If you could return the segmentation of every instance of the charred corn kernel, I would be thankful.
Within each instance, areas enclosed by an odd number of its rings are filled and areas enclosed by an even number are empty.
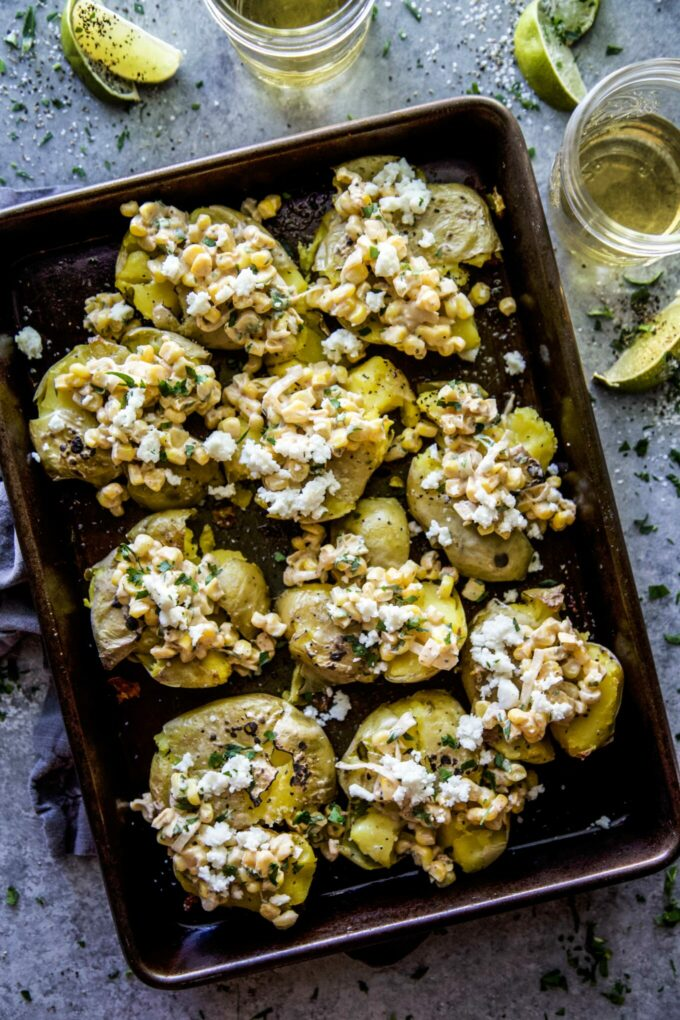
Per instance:
[[[517,308],[516,301],[511,297],[505,297],[498,303],[498,310],[505,316],[511,316],[516,312]]]
[[[473,305],[477,306],[481,306],[487,303],[490,299],[491,294],[489,286],[481,282],[477,282],[471,289],[469,293],[469,298]]]

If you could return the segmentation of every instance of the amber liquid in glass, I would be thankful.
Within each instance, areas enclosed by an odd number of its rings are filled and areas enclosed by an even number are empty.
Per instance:
[[[269,28],[282,30],[308,27],[321,21],[338,11],[344,4],[346,0],[234,0],[233,7],[241,15],[251,21]]]
[[[596,204],[621,226],[649,235],[661,235],[677,231],[680,225],[680,131],[667,119],[651,114],[644,114],[637,117],[611,120],[592,127],[583,138],[579,152],[580,166],[585,186]]]

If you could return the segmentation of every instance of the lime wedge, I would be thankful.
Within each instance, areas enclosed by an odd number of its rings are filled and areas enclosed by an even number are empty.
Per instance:
[[[565,44],[570,46],[577,41],[591,28],[598,13],[600,0],[539,0],[540,12],[552,25],[560,38]]]
[[[139,94],[135,85],[110,71],[102,62],[91,60],[81,49],[75,39],[71,25],[71,12],[77,0],[67,0],[61,19],[61,41],[64,55],[71,67],[92,94],[105,101],[114,102],[139,102]]]
[[[148,84],[164,82],[174,75],[183,57],[180,50],[145,31],[124,18],[91,0],[77,0],[70,7],[70,27],[80,50],[92,61],[99,61],[113,73],[127,80]]]
[[[671,359],[680,357],[680,296],[663,309],[647,324],[641,328],[639,335],[634,342],[604,374],[595,374],[594,379],[611,388],[632,392],[646,390],[664,381],[671,367]]]
[[[538,0],[532,0],[520,17],[515,30],[514,41],[515,58],[522,74],[528,84],[541,99],[554,108],[564,110],[572,110],[587,92],[571,50],[562,42],[551,22],[539,9]]]

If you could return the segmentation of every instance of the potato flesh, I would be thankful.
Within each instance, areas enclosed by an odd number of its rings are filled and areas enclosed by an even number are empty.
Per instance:
[[[352,513],[332,528],[331,535],[333,542],[341,533],[349,533],[360,536],[367,546],[366,560],[370,565],[385,568],[399,568],[409,558],[410,546],[410,538],[407,515],[398,500],[387,497],[382,498],[366,498],[359,501]]]
[[[261,796],[259,805],[254,803],[246,790],[229,795],[229,803],[237,818],[239,829],[253,824],[272,825],[291,821],[298,811],[320,807],[331,800],[335,792],[335,758],[333,749],[320,725],[281,699],[267,694],[253,694],[221,699],[170,720],[156,739],[159,750],[151,763],[150,788],[153,798],[166,805],[169,801],[170,781],[174,763],[189,751],[193,757],[195,770],[209,769],[209,756],[231,742],[251,748],[257,742],[269,747],[265,733],[276,733],[276,753],[279,757],[277,778]]]

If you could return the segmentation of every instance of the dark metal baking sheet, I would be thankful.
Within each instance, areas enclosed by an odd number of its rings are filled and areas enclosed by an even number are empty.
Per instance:
[[[4,473],[118,931],[132,968],[145,980],[160,987],[178,986],[358,946],[659,869],[678,853],[680,838],[680,799],[674,750],[569,317],[527,152],[516,120],[495,101],[463,98],[347,124],[34,203],[1,213],[5,284],[0,300],[0,331],[12,335],[28,318],[46,340],[44,361],[30,363],[0,341],[0,452]],[[548,792],[525,811],[523,824],[514,824],[509,851],[492,867],[440,891],[407,863],[389,872],[363,872],[347,862],[320,862],[310,898],[298,925],[282,934],[247,912],[185,910],[185,899],[150,828],[127,809],[127,801],[146,789],[154,735],[174,714],[252,686],[280,693],[288,683],[291,661],[281,652],[258,682],[240,680],[210,691],[176,691],[156,684],[139,666],[123,663],[115,674],[140,684],[140,696],[120,702],[95,653],[85,608],[83,570],[111,548],[143,511],[131,509],[123,519],[113,519],[95,503],[93,489],[78,483],[51,483],[31,457],[27,427],[33,390],[45,367],[82,338],[82,307],[87,294],[112,287],[115,253],[124,228],[117,208],[122,201],[158,197],[186,208],[217,202],[237,206],[247,196],[281,190],[291,195],[271,229],[292,248],[310,237],[331,195],[331,165],[368,153],[395,153],[425,168],[431,179],[462,181],[484,190],[497,186],[508,208],[497,224],[504,246],[504,262],[481,273],[493,287],[510,287],[520,311],[511,321],[500,316],[493,302],[478,312],[483,349],[475,367],[433,356],[420,363],[397,357],[413,378],[475,377],[499,398],[510,391],[534,405],[554,424],[560,440],[558,459],[568,464],[567,487],[580,506],[577,525],[543,543],[544,576],[567,581],[572,615],[621,658],[626,674],[626,689],[615,742],[583,764],[561,756],[540,773]],[[241,548],[261,564],[275,592],[281,585],[281,572],[271,552],[284,549],[294,528],[237,511],[217,529],[221,544]],[[353,724],[377,703],[404,695],[405,688],[383,683],[347,688],[354,707],[349,721],[327,729],[339,753],[343,751]],[[529,369],[519,381],[506,378],[501,354],[515,348],[525,353]],[[456,677],[442,673],[431,685],[460,690]],[[369,492],[387,492],[387,470],[374,477]],[[613,821],[609,830],[593,825],[604,814]]]

